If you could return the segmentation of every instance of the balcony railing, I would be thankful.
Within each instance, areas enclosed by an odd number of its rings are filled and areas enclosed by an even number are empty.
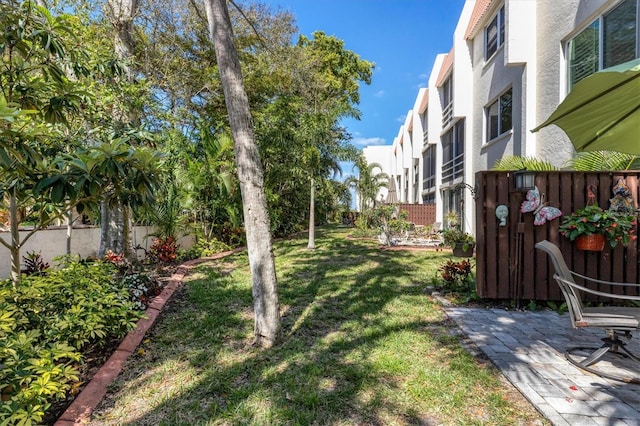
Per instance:
[[[428,130],[424,130],[423,133],[423,145],[429,144],[428,143]]]
[[[449,182],[459,177],[463,177],[464,171],[464,153],[462,153],[454,158],[454,159],[443,164],[442,173],[442,178],[443,182]]]
[[[426,177],[423,180],[423,190],[425,190],[436,187],[435,186],[435,175],[430,176]]]
[[[443,109],[442,116],[442,125],[443,129],[447,127],[447,126],[451,124],[453,117],[453,102],[451,102]]]

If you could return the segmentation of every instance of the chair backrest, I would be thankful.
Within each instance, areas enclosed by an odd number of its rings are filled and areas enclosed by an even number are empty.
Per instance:
[[[432,225],[430,232],[433,234],[438,232],[440,231],[442,227],[442,223],[440,222],[434,222]]]
[[[559,248],[554,244],[546,240],[543,240],[535,245],[536,248],[545,252],[549,257],[554,265],[555,271],[554,277],[559,286],[567,305],[573,327],[576,328],[576,322],[582,321],[583,313],[583,305],[580,296],[574,288],[562,281],[563,280],[573,283],[575,283],[573,276],[566,263]]]

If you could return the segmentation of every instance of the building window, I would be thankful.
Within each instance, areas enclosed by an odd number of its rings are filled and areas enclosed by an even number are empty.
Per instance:
[[[606,68],[635,59],[640,56],[640,52],[638,32],[640,17],[639,17],[637,0],[625,0],[617,6],[591,23],[575,37],[569,41],[567,48],[569,89],[573,87],[577,82],[601,69]]]
[[[460,213],[462,213],[462,202],[461,191],[451,188],[442,190],[443,217],[446,217],[448,213],[453,212],[457,213],[461,220],[460,226],[463,230],[465,225],[461,222],[464,218],[464,215]]]
[[[450,76],[441,87],[440,91],[443,109],[442,114],[443,115],[442,122],[443,128],[446,128],[451,122],[453,118],[453,86],[452,77]]]
[[[486,108],[487,130],[487,142],[492,140],[512,129],[512,91],[511,87],[508,91],[500,95],[498,99]]]
[[[464,132],[465,120],[461,119],[447,132],[442,137],[443,156],[442,175],[443,182],[450,182],[458,178],[462,178],[464,171],[464,148],[465,134]]]
[[[423,132],[423,144],[427,144],[428,142],[428,110],[425,110],[420,116]]]
[[[503,5],[485,29],[485,59],[488,59],[495,54],[499,47],[503,45],[505,36],[505,9]]]
[[[427,147],[423,153],[423,184],[422,186],[425,191],[435,188],[436,166],[436,145],[432,144]]]

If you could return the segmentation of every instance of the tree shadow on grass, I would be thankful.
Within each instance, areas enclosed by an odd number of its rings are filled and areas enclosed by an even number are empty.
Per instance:
[[[431,417],[411,399],[437,397],[438,389],[412,385],[425,382],[417,376],[428,371],[411,363],[425,361],[443,365],[453,358],[465,355],[455,339],[448,338],[448,324],[437,309],[429,310],[423,273],[413,262],[424,259],[425,254],[387,252],[370,243],[337,239],[331,229],[320,229],[316,236],[318,250],[299,250],[305,239],[286,240],[276,246],[277,263],[297,252],[294,264],[278,264],[280,302],[283,308],[281,344],[271,349],[256,349],[248,343],[254,327],[250,284],[239,285],[237,275],[221,273],[222,267],[202,267],[198,270],[208,276],[187,283],[168,305],[139,352],[128,364],[115,386],[118,390],[106,397],[94,423],[143,424],[418,424],[440,423],[441,419]],[[461,371],[443,375],[433,386],[456,386],[456,376],[469,373]],[[136,402],[117,403],[127,394]],[[412,262],[402,261],[398,256],[412,256]],[[246,255],[239,254],[240,263],[246,264]]]

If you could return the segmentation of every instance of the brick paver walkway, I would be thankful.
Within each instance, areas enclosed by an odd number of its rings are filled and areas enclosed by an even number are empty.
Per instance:
[[[640,385],[626,383],[605,379],[582,370],[569,363],[564,357],[565,348],[574,345],[588,345],[599,346],[604,335],[602,329],[576,330],[571,328],[568,314],[560,315],[551,311],[530,312],[510,311],[502,309],[479,309],[446,307],[445,311],[471,340],[500,370],[504,375],[541,413],[555,425],[640,425]],[[640,375],[636,365],[612,357],[612,363],[598,363],[603,367],[619,368],[625,370],[636,369],[636,374]],[[627,347],[640,354],[640,335],[634,337]]]

